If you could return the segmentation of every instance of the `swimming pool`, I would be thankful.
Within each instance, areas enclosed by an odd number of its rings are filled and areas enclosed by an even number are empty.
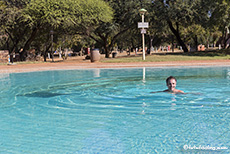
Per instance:
[[[216,152],[229,153],[230,123],[230,67],[192,67],[186,68],[180,67],[178,68],[143,68],[121,69],[100,69],[78,70],[51,71],[24,73],[4,74],[0,74],[0,153],[118,153],[153,153]],[[177,80],[177,88],[189,93],[185,95],[177,95],[165,93],[150,93],[152,92],[166,89],[165,80],[170,75],[176,76]],[[223,148],[220,150],[215,150],[218,148]]]

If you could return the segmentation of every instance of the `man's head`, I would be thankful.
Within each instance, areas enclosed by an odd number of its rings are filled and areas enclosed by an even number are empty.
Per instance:
[[[171,91],[175,90],[177,81],[175,77],[171,76],[169,76],[166,80],[166,84],[168,88],[169,91]]]

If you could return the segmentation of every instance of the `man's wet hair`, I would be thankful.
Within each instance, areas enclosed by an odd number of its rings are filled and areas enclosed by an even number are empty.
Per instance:
[[[169,76],[166,80],[166,84],[168,84],[168,81],[172,80],[170,79],[175,79],[176,83],[177,82],[176,78],[172,76]]]

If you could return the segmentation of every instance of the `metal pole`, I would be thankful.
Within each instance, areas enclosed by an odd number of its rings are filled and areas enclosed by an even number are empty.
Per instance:
[[[145,40],[144,33],[142,33],[142,37],[143,45],[143,49],[142,52],[143,50],[143,55],[142,59],[145,60]],[[142,23],[144,23],[144,14],[142,14]],[[143,28],[142,28],[143,30],[145,29]]]
[[[144,39],[144,34],[142,34],[143,46],[143,55],[142,59],[145,60],[145,39],[144,41],[145,37]]]

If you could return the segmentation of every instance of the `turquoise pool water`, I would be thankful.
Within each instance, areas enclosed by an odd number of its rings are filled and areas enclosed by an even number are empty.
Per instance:
[[[230,153],[230,111],[230,68],[226,67],[190,68],[146,68],[124,69],[102,69],[80,70],[52,71],[26,73],[4,74],[0,74],[0,153],[85,153],[162,153],[200,153],[205,152]],[[185,95],[177,95],[165,93],[149,93],[166,89],[165,80],[170,74],[178,78],[177,88],[189,93]],[[223,148],[220,150],[215,150],[218,148]]]

